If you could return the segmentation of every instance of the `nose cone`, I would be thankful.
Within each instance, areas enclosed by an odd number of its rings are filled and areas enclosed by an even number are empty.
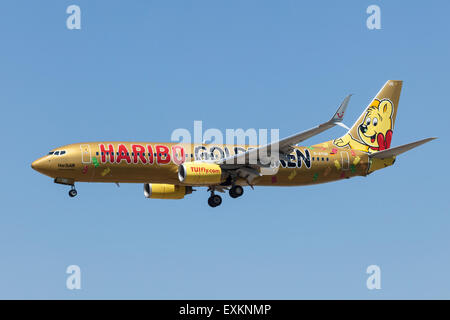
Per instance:
[[[44,157],[38,159],[33,162],[32,161],[31,167],[35,170],[39,172],[44,173],[48,167],[48,160],[44,159],[46,158]]]

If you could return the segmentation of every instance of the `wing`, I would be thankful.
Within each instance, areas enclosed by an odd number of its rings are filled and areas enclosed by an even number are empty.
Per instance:
[[[331,119],[328,121],[308,130],[295,134],[270,144],[264,145],[260,147],[243,152],[218,161],[218,163],[224,168],[234,168],[245,165],[269,166],[271,162],[274,158],[279,159],[287,159],[289,154],[292,152],[294,146],[299,143],[337,125],[342,125],[343,118],[351,96],[349,94],[343,101]]]

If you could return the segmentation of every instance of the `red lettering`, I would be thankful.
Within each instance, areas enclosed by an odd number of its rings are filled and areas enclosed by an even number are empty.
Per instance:
[[[105,163],[106,161],[106,153],[109,152],[110,162],[113,163],[114,161],[114,148],[112,144],[109,144],[108,146],[108,150],[105,149],[105,145],[104,144],[100,144],[101,160],[102,163]]]
[[[169,149],[167,146],[161,145],[156,145],[155,148],[156,148],[157,158],[157,163],[160,164],[166,164],[170,162],[170,158]]]
[[[126,163],[131,163],[131,159],[129,155],[128,151],[125,145],[121,144],[120,144],[118,148],[118,155],[116,161],[118,163],[119,163],[123,160],[125,160],[128,162]]]
[[[141,161],[141,162],[145,164],[147,162],[145,156],[145,147],[141,145],[134,145],[133,143],[132,147],[132,151],[134,155],[133,158],[133,163],[138,163],[138,156]]]
[[[185,155],[184,148],[183,148],[180,146],[173,146],[172,149],[172,160],[175,164],[179,165],[185,162]]]
[[[148,159],[150,164],[153,164],[154,159],[153,156],[153,150],[151,145],[147,145],[148,153],[149,153],[149,157]]]

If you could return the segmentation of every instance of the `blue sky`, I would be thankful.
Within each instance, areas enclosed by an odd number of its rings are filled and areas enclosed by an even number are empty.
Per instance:
[[[62,298],[215,299],[222,298],[303,299],[318,298],[335,299],[450,298],[449,209],[447,160],[449,156],[448,139],[450,51],[448,16],[450,5],[444,1],[414,3],[403,1],[152,1],[7,1],[0,3],[0,68],[3,150],[1,191],[3,204],[0,216],[0,298]],[[202,120],[205,128],[279,128],[282,137],[311,127],[330,117],[346,94],[353,93],[345,121],[351,125],[387,79],[404,79],[393,142],[395,146],[433,135],[439,139],[398,158],[395,165],[366,177],[309,187],[282,188],[262,187],[246,191],[243,197],[235,200],[225,195],[222,207],[208,208],[206,190],[197,191],[182,202],[144,199],[142,185],[78,184],[78,197],[69,199],[66,188],[30,169],[30,163],[55,147],[76,142],[106,140],[167,141],[175,128],[192,128],[194,120]],[[82,13],[81,31],[66,29],[66,8],[72,4],[80,5]],[[67,265],[79,264],[82,274],[82,290],[66,290]],[[365,269],[372,264],[380,265],[382,290],[367,290]],[[366,8],[372,4],[380,5],[382,30],[366,29]],[[343,135],[343,128],[335,128],[308,141],[309,145]]]

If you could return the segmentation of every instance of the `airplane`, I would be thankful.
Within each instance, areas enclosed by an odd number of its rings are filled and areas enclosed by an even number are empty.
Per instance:
[[[75,182],[134,183],[144,183],[144,197],[156,199],[182,199],[193,192],[195,187],[207,187],[210,194],[208,204],[212,207],[218,207],[222,202],[222,197],[215,192],[223,193],[227,190],[232,199],[243,196],[245,186],[291,186],[310,185],[340,180],[358,176],[367,176],[373,172],[394,164],[397,155],[437,138],[428,138],[396,147],[390,148],[402,84],[401,80],[388,80],[346,134],[338,138],[310,146],[297,146],[301,142],[337,125],[347,128],[343,122],[344,115],[351,95],[346,97],[330,120],[315,127],[269,144],[252,146],[246,145],[233,145],[138,142],[106,141],[70,144],[53,149],[46,155],[32,162],[31,167],[35,170],[54,179],[55,183],[71,186],[69,197],[76,197]]]

